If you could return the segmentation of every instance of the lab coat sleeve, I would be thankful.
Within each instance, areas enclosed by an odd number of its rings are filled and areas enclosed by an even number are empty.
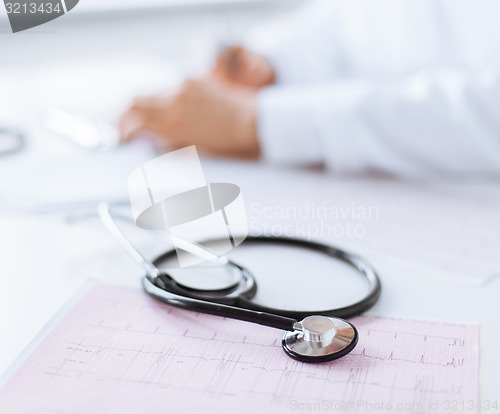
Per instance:
[[[338,22],[339,14],[339,4],[330,0],[314,1],[310,0],[300,7],[271,20],[270,22],[262,24],[256,29],[246,35],[243,44],[247,48],[264,56],[276,73],[276,84],[307,84],[327,81],[342,73],[343,59],[343,42],[339,36],[340,26]]]
[[[263,158],[275,163],[292,164],[325,163],[331,170],[343,173],[360,173],[376,169],[397,175],[415,177],[442,174],[500,174],[500,77],[494,73],[471,75],[446,71],[435,71],[431,73],[421,73],[410,78],[377,84],[362,79],[307,87],[270,87],[260,92],[258,106],[258,132]]]

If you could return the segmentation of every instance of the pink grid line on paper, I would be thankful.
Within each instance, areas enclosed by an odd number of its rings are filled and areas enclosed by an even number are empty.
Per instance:
[[[363,316],[353,320],[360,333],[360,341],[352,353],[341,359],[325,364],[306,364],[292,360],[281,351],[281,331],[237,321],[175,309],[156,302],[143,293],[104,285],[97,285],[79,301],[42,342],[0,391],[0,413],[57,413],[61,414],[100,413],[233,413],[322,411],[341,412],[442,413],[453,404],[455,413],[475,413],[478,384],[478,326]]]

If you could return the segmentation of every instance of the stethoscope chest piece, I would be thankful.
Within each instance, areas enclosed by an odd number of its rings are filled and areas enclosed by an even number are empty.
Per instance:
[[[321,362],[333,360],[341,357],[352,351],[358,342],[358,332],[350,323],[342,319],[317,315],[307,317],[301,321],[294,324],[294,331],[288,331],[283,335],[282,346],[286,353],[295,359],[304,362]]]

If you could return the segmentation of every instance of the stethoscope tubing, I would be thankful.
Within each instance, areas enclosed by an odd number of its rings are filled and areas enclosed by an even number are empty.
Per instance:
[[[229,259],[227,264],[238,268],[243,280],[233,289],[224,289],[216,291],[210,291],[188,288],[179,284],[167,273],[160,270],[160,263],[176,256],[176,249],[171,249],[150,262],[139,251],[125,236],[114,221],[108,205],[103,204],[99,205],[99,214],[103,223],[112,233],[133,258],[139,262],[146,272],[142,284],[145,291],[153,297],[163,302],[176,307],[198,312],[246,321],[262,325],[285,330],[291,330],[296,322],[312,315],[319,315],[346,319],[363,313],[376,303],[381,293],[381,286],[380,281],[373,267],[361,257],[330,245],[303,239],[272,236],[248,236],[243,244],[271,244],[284,245],[306,249],[324,254],[332,258],[340,260],[354,267],[367,278],[370,285],[369,291],[363,299],[349,306],[333,309],[310,311],[295,311],[268,307],[251,302],[257,290],[257,284],[254,277],[245,267],[235,263]]]
[[[381,284],[378,275],[372,266],[366,261],[357,255],[353,254],[341,249],[325,244],[304,239],[293,238],[280,236],[248,236],[243,243],[243,245],[254,244],[266,244],[283,245],[293,247],[301,248],[324,254],[334,259],[340,260],[352,266],[365,276],[370,285],[368,293],[359,301],[349,306],[332,309],[313,310],[297,311],[285,309],[274,308],[258,304],[252,301],[257,285],[253,289],[252,294],[245,295],[241,295],[231,298],[231,306],[259,312],[266,314],[272,314],[296,320],[301,320],[308,316],[315,315],[320,315],[340,318],[345,319],[360,315],[373,306],[379,298],[381,293]],[[176,255],[176,251],[172,249],[157,257],[152,263],[157,267],[164,261],[174,257]],[[221,296],[213,299],[203,298],[212,303],[217,300],[221,300]],[[232,263],[247,272],[250,272],[246,268]],[[191,292],[186,291],[185,294],[189,296]]]
[[[293,326],[297,320],[272,313],[262,312],[214,302],[184,296],[167,291],[157,286],[149,278],[145,277],[142,280],[142,285],[145,292],[160,301],[172,306],[179,308],[202,313],[244,321],[283,330],[293,330]]]

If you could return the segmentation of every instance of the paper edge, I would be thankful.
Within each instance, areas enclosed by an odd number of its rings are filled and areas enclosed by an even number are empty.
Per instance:
[[[26,361],[30,356],[40,345],[43,341],[71,310],[91,289],[100,283],[93,279],[88,279],[83,284],[61,307],[50,319],[19,354],[15,359],[0,376],[0,391]]]

